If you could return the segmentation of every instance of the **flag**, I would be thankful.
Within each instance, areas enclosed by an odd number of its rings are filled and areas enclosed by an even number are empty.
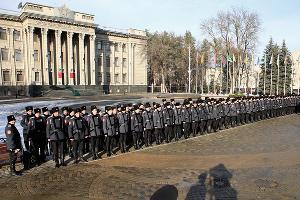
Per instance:
[[[202,54],[201,57],[200,63],[203,64],[204,64],[204,54]]]
[[[23,6],[21,1],[18,5],[18,9],[22,8]]]
[[[244,61],[244,62],[247,66],[248,62],[248,55],[246,54]]]
[[[278,53],[277,62],[277,66],[281,65],[280,64],[280,55]]]
[[[273,53],[270,60],[270,63],[268,64],[272,65],[273,63]]]
[[[288,57],[286,54],[284,61],[284,65],[287,65],[287,61]]]
[[[233,62],[233,61],[230,56],[231,55],[227,55],[226,60],[227,58],[227,62]]]

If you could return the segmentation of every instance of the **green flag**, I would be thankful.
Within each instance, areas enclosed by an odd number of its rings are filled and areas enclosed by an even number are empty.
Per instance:
[[[231,62],[232,63],[233,62],[231,57],[229,56],[231,55],[227,55],[226,60],[227,58],[227,62]]]

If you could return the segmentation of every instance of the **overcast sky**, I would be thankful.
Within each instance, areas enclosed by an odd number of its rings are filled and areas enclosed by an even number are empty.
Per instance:
[[[266,44],[271,37],[281,45],[283,39],[285,39],[290,50],[300,50],[300,0],[59,0],[32,0],[29,2],[34,2],[57,7],[65,4],[72,10],[94,14],[95,16],[95,22],[101,26],[118,28],[123,29],[132,28],[143,29],[147,29],[151,31],[171,31],[177,34],[184,34],[186,30],[190,30],[198,40],[202,40],[204,37],[200,30],[200,22],[205,19],[215,16],[218,11],[223,10],[228,10],[234,7],[242,7],[258,13],[262,22],[262,29],[260,33],[259,44],[257,50],[257,54],[261,54]],[[0,8],[14,10],[18,10],[17,7],[19,0],[0,0]]]

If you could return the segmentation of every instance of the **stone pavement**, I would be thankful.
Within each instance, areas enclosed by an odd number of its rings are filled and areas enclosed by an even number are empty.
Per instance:
[[[227,130],[174,143],[154,147],[113,157],[91,162],[54,169],[52,160],[25,173],[22,177],[10,177],[6,168],[0,169],[0,189],[1,199],[56,199],[99,199],[108,200],[121,199],[128,200],[157,199],[165,200],[180,199],[281,199],[300,199],[300,115],[291,115],[250,124]]]

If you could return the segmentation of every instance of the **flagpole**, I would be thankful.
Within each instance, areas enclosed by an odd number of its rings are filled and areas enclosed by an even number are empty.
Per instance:
[[[229,67],[229,62],[227,58],[226,59],[227,63],[226,76],[226,94],[228,94],[228,81],[229,83],[228,79],[229,71],[228,73]]]
[[[197,67],[196,72],[196,95],[198,92],[198,67],[199,69],[198,62],[198,52],[197,50],[196,57],[196,63]]]
[[[280,59],[279,61],[280,57],[278,54],[277,63],[277,89],[276,93],[278,96],[279,92],[279,77],[280,79],[279,75],[279,71]]]
[[[264,90],[263,88],[264,92],[264,96],[266,93],[266,61],[267,63],[266,59],[266,55],[265,53],[265,57],[264,61],[265,59],[264,68],[264,76],[263,80],[264,84]]]
[[[188,93],[191,93],[191,54],[190,56],[191,52],[191,46],[189,46],[188,51],[189,51],[188,66]]]
[[[235,69],[234,71],[235,65],[235,61],[233,61],[233,65],[232,74],[232,92],[234,95],[235,87],[235,75],[234,77],[235,73]]]
[[[284,85],[284,95],[286,95],[286,66],[287,68],[286,63],[286,57],[285,59],[285,64],[284,62],[285,66],[285,72]]]
[[[221,84],[220,89],[220,93],[223,94],[222,85],[223,87],[223,57],[222,55],[221,64],[221,69],[220,76],[221,74],[220,86]]]
[[[273,79],[272,74],[273,69],[272,71],[273,57],[273,53],[272,55],[270,64],[271,66],[271,77],[270,82],[271,80],[270,87],[270,95],[272,95],[272,94],[273,80],[271,79]]]

